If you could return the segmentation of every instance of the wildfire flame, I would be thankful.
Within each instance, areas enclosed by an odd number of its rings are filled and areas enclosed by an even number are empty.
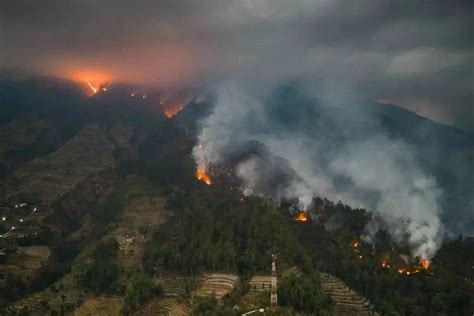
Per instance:
[[[89,80],[86,80],[86,82],[89,88],[92,90],[93,94],[96,94],[98,90],[98,89],[93,86]]]
[[[212,181],[210,177],[206,172],[204,165],[198,165],[197,172],[196,170],[196,175],[197,179],[202,181],[206,183],[207,185],[211,185],[212,183]]]
[[[296,221],[305,222],[309,219],[308,218],[306,212],[302,211],[301,212],[300,211],[295,219]]]
[[[420,272],[420,270],[418,269],[412,270],[408,270],[404,268],[401,268],[397,270],[400,275],[410,275],[415,274]]]
[[[87,89],[87,93],[90,97],[94,95],[101,91],[107,91],[107,85],[111,78],[110,74],[106,74],[99,71],[80,70],[73,72],[70,76],[72,80],[86,85]]]
[[[172,118],[174,116],[184,108],[185,104],[179,104],[177,107],[167,108],[164,110],[164,114],[169,118]]]
[[[429,269],[430,265],[430,261],[426,259],[423,259],[420,263],[424,270],[425,268],[425,270]]]

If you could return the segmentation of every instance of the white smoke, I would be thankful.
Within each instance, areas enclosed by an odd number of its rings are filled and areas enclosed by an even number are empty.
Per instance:
[[[308,207],[314,196],[322,196],[335,201],[340,200],[352,206],[361,206],[374,211],[377,217],[382,219],[392,237],[400,243],[408,242],[414,256],[429,259],[434,255],[441,242],[442,227],[440,219],[441,210],[438,202],[442,193],[433,177],[424,173],[409,145],[400,140],[390,138],[373,126],[368,112],[346,108],[341,112],[329,107],[318,107],[324,111],[322,118],[307,122],[303,112],[301,123],[289,128],[273,120],[266,104],[242,90],[234,84],[225,83],[218,88],[214,112],[202,122],[202,129],[198,137],[200,145],[193,150],[196,162],[205,166],[218,165],[225,162],[226,157],[246,142],[256,141],[264,145],[273,155],[247,158],[237,164],[235,173],[243,181],[242,190],[245,194],[253,194],[275,198],[297,199],[300,207]],[[350,126],[345,130],[345,124],[326,125],[337,115],[347,116],[342,122],[349,120],[369,125],[362,137],[335,145],[330,136],[332,129],[340,129],[340,135],[351,136]],[[281,165],[286,165],[293,173],[275,186],[274,173]],[[318,125],[325,126],[316,133],[314,128]],[[292,109],[298,111],[299,104],[293,104]]]

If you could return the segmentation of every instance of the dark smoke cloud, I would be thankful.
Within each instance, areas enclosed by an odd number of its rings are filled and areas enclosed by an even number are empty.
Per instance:
[[[329,78],[353,87],[371,98],[399,104],[431,118],[468,129],[474,129],[473,104],[473,1],[392,1],[366,0],[351,2],[340,0],[267,0],[139,1],[110,0],[98,1],[54,0],[5,0],[0,2],[0,67],[8,70],[21,68],[24,72],[69,76],[76,71],[86,69],[107,72],[114,80],[163,85],[201,84],[225,78],[229,78],[268,84],[284,79],[301,79],[314,80]]]

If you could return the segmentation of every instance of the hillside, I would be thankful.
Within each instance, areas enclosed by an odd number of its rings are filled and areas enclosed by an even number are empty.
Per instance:
[[[33,80],[10,84],[0,103],[9,115],[0,123],[0,130],[9,137],[0,140],[0,163],[5,165],[0,185],[0,306],[2,315],[28,314],[39,315],[59,313],[79,315],[237,315],[264,307],[268,315],[350,315],[423,314],[470,315],[474,310],[473,239],[468,237],[447,238],[427,269],[409,257],[409,248],[396,244],[382,228],[372,244],[364,240],[364,229],[372,215],[370,211],[315,197],[306,212],[306,221],[295,220],[297,208],[294,201],[242,195],[230,163],[226,170],[211,170],[212,185],[195,178],[196,165],[191,154],[200,120],[213,111],[210,104],[193,102],[169,119],[148,99],[131,97],[127,86],[115,87],[88,98],[68,83],[53,81],[42,85]],[[469,133],[438,125],[401,109],[375,105],[370,109],[377,112],[382,123],[414,144],[433,138],[433,147],[452,152],[459,157],[469,152],[472,139]],[[270,311],[271,263],[275,253],[277,270],[279,309]],[[262,145],[249,144],[242,156],[253,154],[270,155]],[[291,92],[279,94],[278,102],[307,102]],[[427,168],[436,168],[438,162],[427,155],[431,147],[419,153],[427,162]],[[81,115],[58,120],[69,106]],[[454,182],[468,186],[469,177],[453,175]],[[333,131],[324,135],[342,141],[340,135]],[[415,125],[422,126],[426,133],[421,135],[413,130]],[[296,114],[282,114],[292,125]],[[25,96],[26,90],[35,95],[44,95],[38,99]],[[324,127],[314,127],[314,134],[323,133]],[[12,158],[11,151],[22,158],[17,162]],[[460,193],[468,196],[468,188]],[[473,161],[461,160],[468,165]]]

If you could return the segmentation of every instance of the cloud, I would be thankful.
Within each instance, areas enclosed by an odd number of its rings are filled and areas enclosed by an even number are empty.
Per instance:
[[[439,51],[432,48],[417,48],[401,54],[394,57],[388,65],[388,73],[396,75],[408,76],[435,73],[443,69],[457,65],[464,59],[464,56],[453,53]]]

